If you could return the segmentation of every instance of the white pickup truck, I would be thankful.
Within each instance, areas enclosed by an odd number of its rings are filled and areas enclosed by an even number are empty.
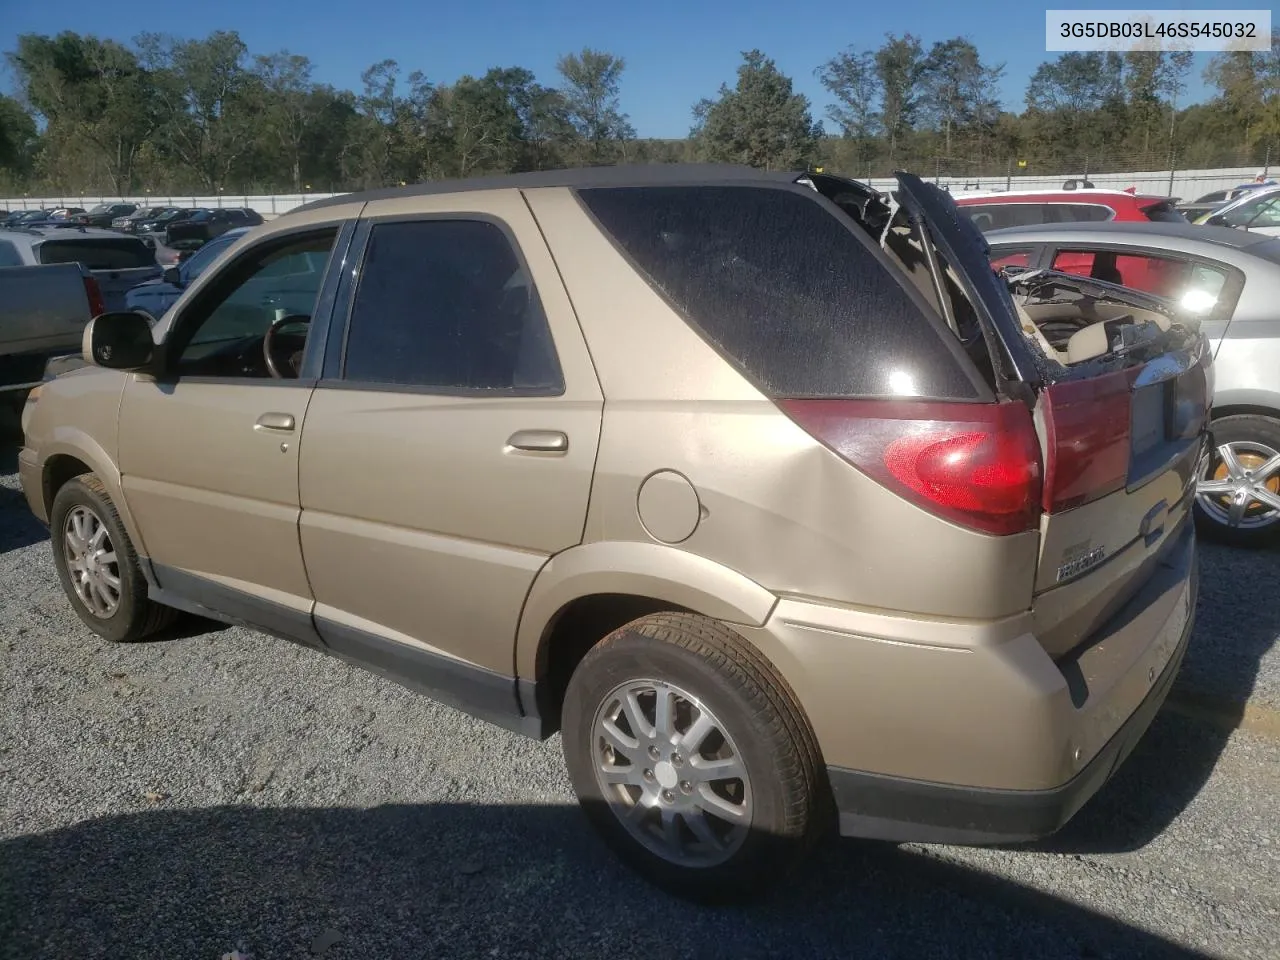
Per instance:
[[[85,326],[92,317],[105,311],[100,288],[89,270],[77,262],[42,265],[0,267],[0,403],[21,409],[30,390],[44,379],[50,359],[78,353]]]

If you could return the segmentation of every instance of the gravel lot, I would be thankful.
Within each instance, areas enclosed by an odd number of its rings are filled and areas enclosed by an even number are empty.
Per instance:
[[[564,775],[558,739],[532,744],[305,649],[239,629],[219,629],[132,646],[107,646],[83,630],[58,589],[44,530],[29,516],[16,485],[14,447],[0,446],[0,940],[2,957],[216,959],[238,947],[258,960],[429,957],[991,957],[995,958],[1280,957],[1280,737],[1266,731],[1233,733],[1167,709],[1116,779],[1052,841],[1013,850],[832,842],[809,873],[773,901],[748,909],[703,910],[662,897],[617,867],[581,822]],[[1200,616],[1180,688],[1227,706],[1248,701],[1266,716],[1280,706],[1280,551],[1248,554],[1205,548]]]

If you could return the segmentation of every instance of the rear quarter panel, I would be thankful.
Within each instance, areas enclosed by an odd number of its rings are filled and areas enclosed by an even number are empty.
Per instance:
[[[672,547],[713,561],[778,594],[903,612],[909,616],[990,619],[1029,608],[1039,537],[1033,532],[1007,538],[972,533],[924,512],[867,478],[798,427],[697,335],[610,243],[567,189],[526,190],[527,199],[549,242],[570,293],[605,394],[605,411],[585,540],[659,543],[653,516],[640,517],[640,491],[646,480],[661,470],[668,488],[654,501],[687,502],[688,490],[697,496],[689,535],[658,531]]]

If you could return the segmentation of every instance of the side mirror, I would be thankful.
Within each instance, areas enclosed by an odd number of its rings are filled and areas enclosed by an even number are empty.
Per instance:
[[[88,364],[119,370],[137,370],[149,365],[155,350],[151,319],[144,313],[133,311],[103,313],[89,322],[85,330],[82,341],[82,358]]]
[[[1213,214],[1204,221],[1205,225],[1222,226],[1226,226],[1227,222],[1225,216],[1220,214]]]
[[[176,286],[181,287],[183,284],[181,273],[178,267],[171,266],[164,269],[162,276],[164,282]]]

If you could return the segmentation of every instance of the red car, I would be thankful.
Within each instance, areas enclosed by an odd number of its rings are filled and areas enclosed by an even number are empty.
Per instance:
[[[955,202],[983,232],[1016,226],[1088,221],[1169,222],[1187,222],[1185,217],[1176,207],[1176,201],[1167,197],[1096,188],[1075,190],[974,193],[954,196]],[[1055,264],[1054,269],[1146,289],[1138,277],[1125,276],[1118,269],[1113,276],[1104,275],[1091,254],[1063,254]],[[1026,265],[1026,253],[1012,253],[992,261],[993,266]]]

